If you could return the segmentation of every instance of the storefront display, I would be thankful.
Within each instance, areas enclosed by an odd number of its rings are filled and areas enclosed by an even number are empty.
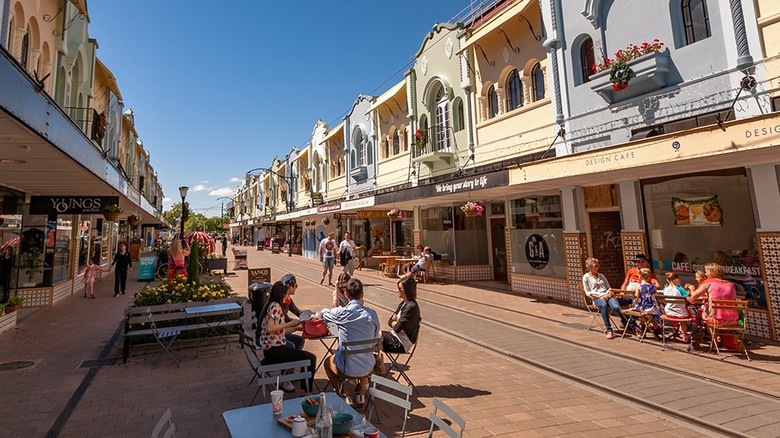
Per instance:
[[[512,200],[510,213],[513,227],[510,232],[510,240],[512,257],[511,272],[517,274],[533,275],[561,279],[566,278],[565,261],[563,243],[563,222],[560,196],[535,196]]]
[[[467,217],[463,210],[459,207],[439,207],[420,210],[422,234],[422,245],[431,247],[433,251],[442,256],[442,263],[460,266],[489,265],[488,240],[487,222],[485,216]]]
[[[724,266],[726,273],[725,278],[736,285],[738,297],[749,300],[751,307],[766,309],[767,303],[762,276],[762,264],[759,259],[755,237],[756,228],[747,177],[742,169],[709,175],[673,177],[663,181],[643,184],[643,191],[649,240],[655,273],[660,279],[668,271],[678,272],[684,283],[694,284],[694,272],[703,268],[706,263],[715,262]]]

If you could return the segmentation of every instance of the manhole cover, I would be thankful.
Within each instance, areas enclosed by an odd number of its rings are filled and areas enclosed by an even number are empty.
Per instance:
[[[32,366],[36,363],[32,361],[14,361],[12,362],[0,363],[0,371],[17,370],[27,368]]]
[[[116,365],[117,359],[115,358],[103,358],[105,359],[100,359],[86,360],[81,363],[78,368],[88,368],[101,367],[112,366]]]
[[[577,314],[567,313],[562,313],[559,315],[566,317],[572,317],[585,318],[589,316],[590,315],[578,313]]]

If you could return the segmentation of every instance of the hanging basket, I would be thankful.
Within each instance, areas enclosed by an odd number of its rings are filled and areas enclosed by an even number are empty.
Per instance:
[[[109,221],[117,221],[119,218],[121,213],[103,213],[105,219]]]
[[[476,217],[478,214],[477,210],[473,210],[464,210],[464,213],[466,217]]]
[[[133,215],[131,216],[129,216],[127,220],[128,220],[129,225],[133,226],[137,226],[140,222],[141,221],[140,217]]]

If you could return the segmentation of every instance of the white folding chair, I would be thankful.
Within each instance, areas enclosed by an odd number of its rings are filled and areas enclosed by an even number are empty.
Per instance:
[[[376,399],[382,400],[399,407],[403,409],[404,413],[402,431],[402,438],[405,436],[405,428],[407,421],[409,409],[411,411],[411,403],[410,398],[413,388],[399,383],[393,380],[373,374],[370,378],[370,386],[368,392],[368,402],[369,408],[367,418],[370,422],[373,413],[376,409],[378,423],[381,425],[380,412],[376,407]],[[405,395],[404,399],[395,394]],[[389,389],[395,392],[389,392],[385,389]]]
[[[465,420],[451,408],[435,396],[433,399],[434,410],[429,417],[431,424],[428,436],[430,438],[433,436],[434,426],[436,426],[451,438],[462,438],[465,427]],[[448,423],[443,419],[439,412],[443,412],[449,418],[451,422],[459,426],[461,432],[458,432]]]
[[[598,322],[598,323],[602,328],[602,332],[607,330],[601,317],[600,308],[593,303],[593,298],[586,294],[583,289],[584,301],[586,310],[590,313],[592,317],[589,325],[587,329],[588,331],[593,327],[594,322]],[[614,320],[612,318],[612,310],[610,307],[609,311],[608,316],[612,325],[615,326]]]
[[[417,343],[415,343],[409,352],[384,352],[384,354],[390,360],[390,364],[387,368],[384,377],[389,377],[392,370],[395,370],[398,374],[394,378],[395,381],[400,381],[401,376],[413,389],[415,385],[404,370],[409,368],[409,363],[415,352],[417,347]],[[405,360],[401,361],[401,356],[405,356]],[[419,330],[417,341],[419,342]]]
[[[150,308],[147,308],[147,315],[151,329],[156,341],[161,347],[163,351],[158,357],[154,365],[156,366],[164,354],[168,354],[174,361],[177,367],[180,367],[180,360],[172,347],[173,343],[181,333],[181,330],[177,328],[158,328],[155,322]]]
[[[253,376],[248,385],[249,387],[256,378],[263,377],[259,374],[258,370],[262,364],[263,356],[262,350],[257,347],[254,339],[243,330],[239,330],[239,343],[244,353],[248,363],[253,372]]]
[[[288,362],[275,364],[263,365],[259,366],[257,370],[258,382],[259,387],[250,403],[252,405],[258,394],[262,389],[264,400],[266,396],[266,386],[275,387],[277,382],[281,383],[312,379],[312,373],[310,369],[310,361],[306,360]],[[289,373],[288,370],[295,370]]]
[[[174,437],[175,426],[172,420],[172,413],[170,407],[158,421],[156,425],[151,434],[151,438],[170,438]]]
[[[343,351],[345,368],[346,369],[350,357],[352,356],[371,353],[372,355],[376,355],[381,350],[382,340],[380,337],[369,339],[343,342],[339,347]],[[374,367],[372,367],[369,373],[364,376],[350,376],[342,372],[346,377],[336,389],[337,394],[343,394],[343,387],[346,380],[358,380],[366,378],[372,375],[374,371]]]

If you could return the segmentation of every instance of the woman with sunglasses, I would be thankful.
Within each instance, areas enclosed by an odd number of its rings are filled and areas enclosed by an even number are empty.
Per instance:
[[[396,310],[389,319],[388,324],[392,327],[392,331],[382,331],[382,337],[383,351],[388,352],[409,352],[411,348],[417,341],[421,321],[420,310],[416,301],[417,292],[416,287],[417,283],[414,278],[410,276],[406,276],[397,282],[398,296],[401,300]]]
[[[351,278],[350,274],[345,272],[340,274],[333,292],[332,299],[332,308],[339,307],[343,307],[347,305],[350,300],[346,294],[346,286],[348,282]]]

